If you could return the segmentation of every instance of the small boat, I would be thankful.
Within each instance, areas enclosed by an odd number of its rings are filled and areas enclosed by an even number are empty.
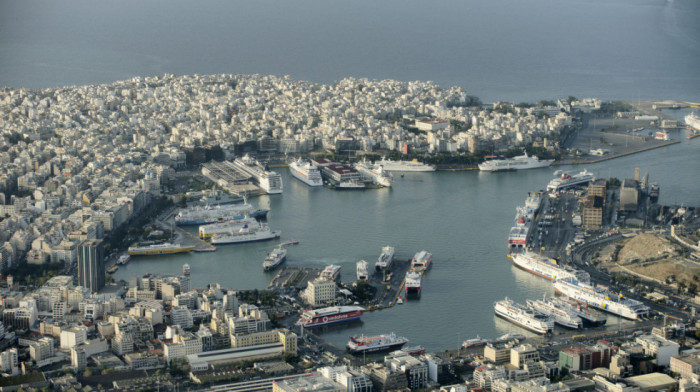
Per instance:
[[[111,274],[115,273],[118,269],[119,268],[118,265],[114,264],[107,270],[107,273]]]
[[[131,258],[129,254],[124,254],[120,256],[116,264],[123,265],[127,264],[130,260]]]
[[[404,302],[402,297],[400,295],[397,299],[396,303],[399,304],[403,304]]]
[[[282,243],[280,243],[280,246],[294,245],[299,244],[299,240],[291,239],[293,240],[289,240]]]
[[[183,275],[188,276],[189,276],[191,272],[189,263],[188,265],[186,262],[183,266],[182,271]]]

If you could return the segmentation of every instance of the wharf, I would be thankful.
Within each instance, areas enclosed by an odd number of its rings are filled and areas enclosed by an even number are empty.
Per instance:
[[[394,306],[398,297],[401,295],[404,286],[406,273],[410,268],[411,258],[398,258],[395,257],[389,269],[392,277],[388,280],[384,280],[384,272],[378,272],[373,268],[368,280],[369,284],[377,289],[376,296],[376,300],[373,305],[369,306],[368,311],[377,310]]]
[[[568,160],[558,161],[553,162],[552,166],[566,165],[581,164],[591,164],[622,157],[646,151],[654,149],[668,146],[680,143],[682,142],[679,140],[674,140],[665,142],[641,148],[633,150],[599,157],[587,159]]]
[[[292,267],[280,269],[276,275],[268,285],[266,289],[284,289],[291,288],[302,289],[307,286],[308,282],[318,276],[322,270],[317,268],[305,268]]]

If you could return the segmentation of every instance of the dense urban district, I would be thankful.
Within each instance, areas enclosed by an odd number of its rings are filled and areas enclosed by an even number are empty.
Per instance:
[[[700,391],[697,320],[700,225],[695,207],[658,205],[659,186],[635,172],[626,179],[595,179],[590,173],[564,174],[528,196],[509,233],[510,258],[522,269],[553,281],[555,291],[585,306],[573,305],[562,297],[518,304],[506,298],[495,305],[495,314],[540,336],[509,334],[493,341],[476,337],[453,349],[432,353],[393,334],[351,338],[346,349],[335,347],[314,334],[315,327],[360,318],[365,311],[391,312],[392,307],[420,293],[421,276],[431,267],[432,255],[424,250],[409,260],[393,259],[393,248],[385,247],[376,265],[358,262],[356,283],[338,284],[336,265],[323,270],[282,268],[267,288],[238,291],[218,284],[192,288],[187,264],[178,277],[154,273],[115,283],[110,274],[133,256],[216,250],[214,244],[276,237],[263,222],[266,211],[254,210],[245,199],[266,193],[283,193],[280,177],[269,168],[289,165],[292,175],[310,185],[353,189],[391,186],[392,174],[408,170],[513,170],[561,164],[594,162],[680,142],[668,138],[668,130],[688,126],[688,139],[698,134],[697,116],[687,115],[685,125],[667,111],[697,105],[684,102],[609,102],[571,97],[554,101],[485,104],[459,87],[444,89],[431,83],[346,79],[329,86],[280,77],[253,75],[174,76],[167,75],[99,85],[34,90],[6,88],[0,90],[0,253],[0,390],[139,390],[334,391],[361,392],[399,390],[530,392],[609,391],[613,392]],[[593,307],[633,321],[623,327],[609,326]],[[285,246],[278,246],[264,266],[275,270],[284,260]],[[211,214],[210,203],[231,203],[226,216]],[[200,224],[199,239],[177,225]],[[553,330],[554,323],[572,328],[567,331]],[[389,350],[387,356],[365,354]]]

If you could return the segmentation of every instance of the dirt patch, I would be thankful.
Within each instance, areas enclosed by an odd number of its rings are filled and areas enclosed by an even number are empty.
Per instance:
[[[641,234],[628,240],[620,250],[617,256],[617,262],[621,264],[640,263],[644,263],[648,261],[666,259],[675,256],[679,253],[679,248],[661,235],[653,234]]]

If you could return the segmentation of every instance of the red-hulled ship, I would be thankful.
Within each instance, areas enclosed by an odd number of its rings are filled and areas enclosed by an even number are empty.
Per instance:
[[[358,306],[333,306],[325,308],[308,310],[302,314],[299,323],[307,328],[354,320],[359,319],[366,309]]]

